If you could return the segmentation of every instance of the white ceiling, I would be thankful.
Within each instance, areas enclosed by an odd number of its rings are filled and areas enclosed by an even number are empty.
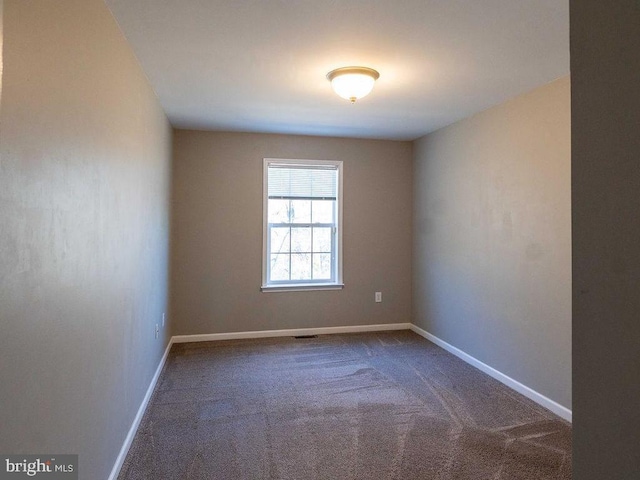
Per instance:
[[[549,82],[569,73],[569,0],[163,0],[105,0],[135,52],[174,127],[208,130],[247,131],[411,140]],[[373,67],[381,73],[372,93],[353,105],[334,94],[325,76],[333,68],[355,65]]]

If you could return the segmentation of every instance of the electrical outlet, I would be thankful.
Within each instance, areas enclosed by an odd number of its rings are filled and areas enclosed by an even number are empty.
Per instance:
[[[155,327],[155,338],[157,339],[159,335],[159,326],[156,322]]]
[[[377,303],[381,303],[382,301],[382,292],[375,292],[375,302]]]
[[[163,312],[162,317],[162,325],[163,329],[165,325],[165,318],[166,314],[167,313]]]

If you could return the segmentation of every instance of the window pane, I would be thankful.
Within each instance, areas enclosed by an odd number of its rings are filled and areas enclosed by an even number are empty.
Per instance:
[[[271,260],[270,281],[289,280],[289,254],[271,254]]]
[[[289,218],[290,200],[270,199],[268,201],[268,223],[289,223]]]
[[[291,223],[311,223],[311,200],[291,200]]]
[[[290,251],[290,228],[286,227],[271,227],[270,249],[271,249],[270,253],[284,253]]]
[[[334,223],[333,214],[335,201],[331,200],[314,200],[312,208],[313,218],[313,223]]]
[[[291,228],[291,252],[311,252],[311,227],[301,227],[299,228]]]
[[[306,280],[311,279],[311,254],[307,253],[301,254],[291,254],[291,280]]]
[[[313,254],[313,279],[331,279],[331,254]]]
[[[324,228],[315,227],[313,230],[313,252],[324,252],[331,253],[331,234],[332,228]]]

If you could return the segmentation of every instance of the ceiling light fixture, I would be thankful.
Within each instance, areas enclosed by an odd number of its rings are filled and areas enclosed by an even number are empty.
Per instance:
[[[331,83],[332,87],[336,94],[345,99],[350,100],[352,104],[357,100],[369,94],[373,88],[375,82],[379,77],[379,73],[375,70],[365,67],[344,67],[333,70],[327,74],[327,78]]]

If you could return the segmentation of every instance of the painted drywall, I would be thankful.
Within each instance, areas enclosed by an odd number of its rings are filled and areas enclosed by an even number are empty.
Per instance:
[[[4,0],[0,0],[0,103],[2,96],[2,88],[3,66],[3,29],[2,31],[3,25],[3,8],[4,10],[3,4]]]
[[[611,2],[580,0],[571,2],[572,138],[573,323],[575,413],[574,442],[574,474],[576,479],[636,479],[640,474],[640,273],[640,4],[634,0]]]
[[[417,140],[414,147],[413,323],[450,344],[567,408],[571,408],[571,258],[570,139],[570,80],[566,77],[510,101]]]
[[[408,322],[410,318],[411,246],[411,144],[407,142],[381,141],[283,135],[222,133],[176,130],[174,136],[172,262],[172,314],[176,323],[176,334],[201,334],[312,327],[325,327]],[[344,175],[344,290],[335,291],[283,292],[260,292],[262,273],[262,197],[263,161],[265,157],[342,160]],[[383,303],[374,303],[374,291],[383,291]]]
[[[155,340],[154,328],[166,307],[167,283],[171,137],[171,128],[136,60],[106,6],[99,0],[66,0],[62,2],[34,0],[4,0],[4,73],[1,109],[0,168],[0,453],[79,453],[80,479],[107,479],[168,341],[165,331]]]

